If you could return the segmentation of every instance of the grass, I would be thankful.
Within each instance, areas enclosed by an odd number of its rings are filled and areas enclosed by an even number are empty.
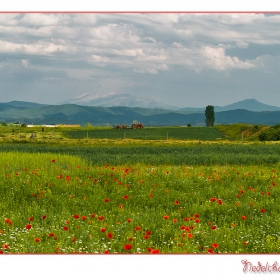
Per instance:
[[[1,253],[8,253],[221,253],[278,253],[280,241],[279,230],[279,195],[278,164],[271,166],[201,166],[193,167],[189,165],[147,165],[143,164],[127,165],[89,165],[78,157],[53,154],[1,153],[0,193],[2,197],[0,227]]]

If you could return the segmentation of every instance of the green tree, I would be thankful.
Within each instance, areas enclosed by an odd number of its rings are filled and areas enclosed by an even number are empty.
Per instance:
[[[206,108],[205,113],[206,120],[205,118],[206,125],[207,127],[211,127],[214,126],[215,119],[215,115],[214,108],[212,105],[208,105]]]

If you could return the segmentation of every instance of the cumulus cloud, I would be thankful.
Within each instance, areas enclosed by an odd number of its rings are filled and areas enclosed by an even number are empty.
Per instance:
[[[13,74],[12,68],[16,65],[29,73],[25,78],[31,77],[32,72],[41,74],[33,77],[44,77],[40,80],[62,82],[69,78],[91,82],[96,75],[100,75],[99,87],[106,87],[106,82],[113,84],[120,90],[124,87],[142,84],[137,79],[146,76],[154,77],[169,73],[173,75],[177,68],[184,72],[202,75],[211,72],[229,74],[235,71],[260,71],[267,72],[278,69],[279,59],[265,52],[265,46],[280,46],[280,15],[267,16],[262,14],[190,14],[179,13],[175,14],[0,14],[0,52],[2,61],[0,67]],[[251,45],[262,46],[262,54],[254,57],[246,57],[246,51],[250,52]],[[47,75],[48,71],[60,71],[68,76],[55,77]],[[115,81],[114,76],[118,76],[119,80]],[[243,56],[238,55],[243,51]]]

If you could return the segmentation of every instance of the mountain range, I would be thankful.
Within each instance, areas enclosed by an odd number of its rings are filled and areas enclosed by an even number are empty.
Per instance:
[[[11,122],[42,124],[56,124],[60,123],[85,125],[87,123],[94,125],[116,125],[120,123],[130,125],[134,119],[140,121],[146,126],[161,126],[166,125],[170,126],[179,125],[186,125],[189,123],[193,126],[205,126],[205,118],[204,114],[205,108],[183,108],[174,110],[158,108],[147,108],[119,106],[110,107],[98,106],[88,106],[72,104],[48,105],[29,102],[16,101],[0,103],[0,121]],[[249,99],[222,107],[214,106],[215,110],[215,124],[220,124],[243,123],[253,124],[274,125],[280,123],[280,108],[261,103],[254,99]]]

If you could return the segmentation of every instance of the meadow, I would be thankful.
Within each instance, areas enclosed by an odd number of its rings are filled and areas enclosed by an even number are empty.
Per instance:
[[[0,145],[0,192],[1,196],[0,211],[0,236],[1,244],[0,253],[8,254],[19,253],[137,253],[146,254],[169,253],[278,253],[280,247],[279,224],[279,158],[280,146],[276,144],[205,141],[177,141],[88,139],[68,139],[49,142],[35,141],[3,141]]]

